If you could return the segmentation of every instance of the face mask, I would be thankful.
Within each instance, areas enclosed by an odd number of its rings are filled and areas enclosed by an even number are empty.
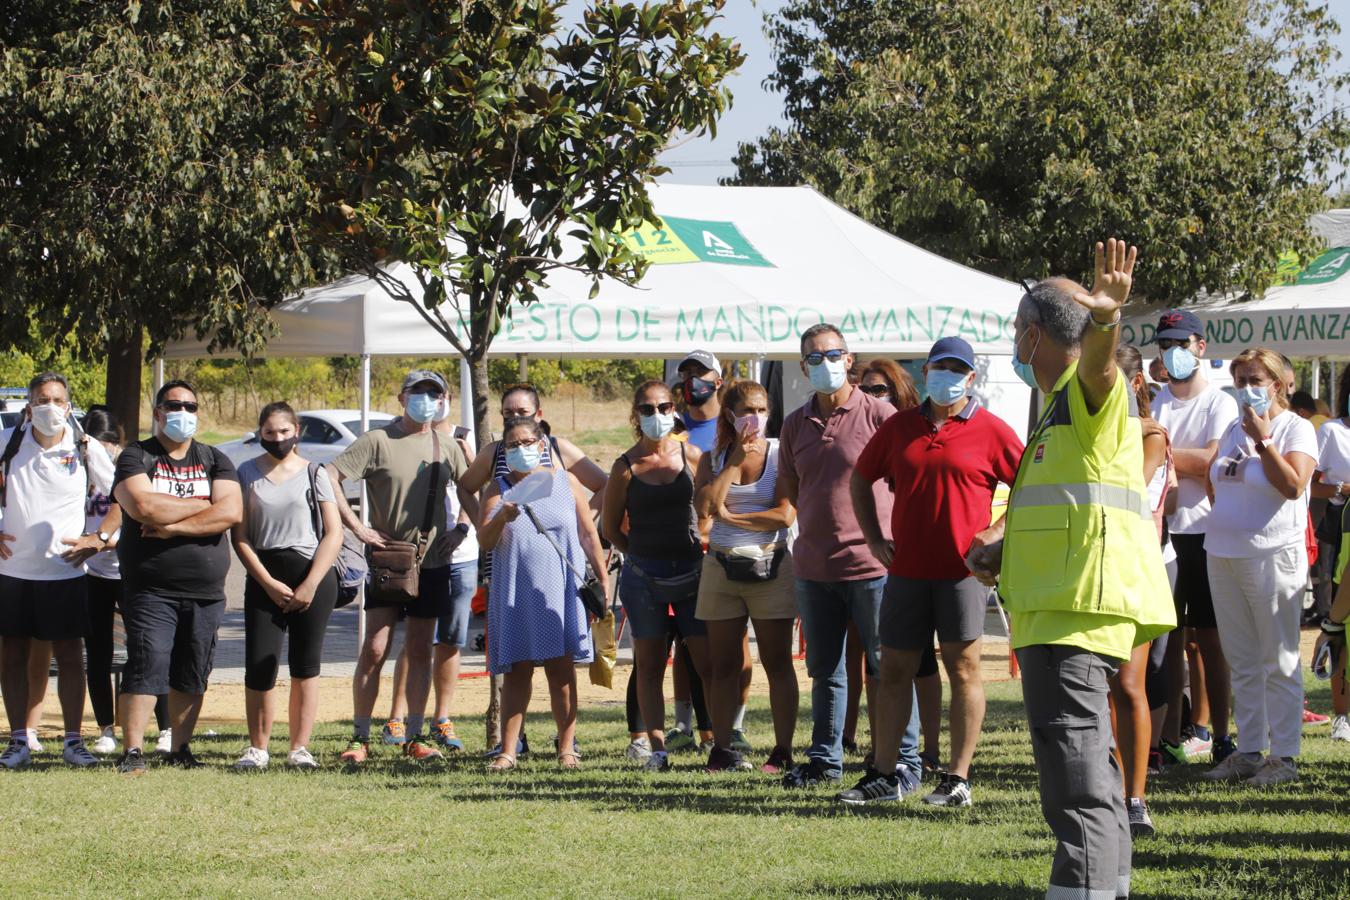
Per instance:
[[[165,436],[175,443],[181,443],[190,439],[195,433],[197,426],[197,415],[183,410],[165,413],[164,432]]]
[[[1251,407],[1256,414],[1264,416],[1271,404],[1270,394],[1266,387],[1259,386],[1250,386],[1239,389],[1238,398],[1241,405]]]
[[[939,406],[950,407],[966,396],[967,391],[966,384],[967,374],[940,369],[930,369],[926,377],[926,388],[931,400]]]
[[[645,436],[652,440],[660,440],[673,431],[675,422],[674,414],[657,414],[650,416],[641,416],[639,420],[640,429]]]
[[[694,407],[702,406],[714,395],[716,388],[715,383],[696,377],[692,377],[685,382],[685,398],[688,405]]]
[[[67,417],[66,410],[54,404],[45,404],[30,408],[30,417],[35,428],[44,435],[48,437],[55,437],[61,433],[65,426]]]
[[[1170,378],[1181,381],[1189,379],[1195,372],[1197,365],[1197,357],[1187,348],[1174,346],[1163,352],[1163,361]]]
[[[292,451],[299,441],[298,436],[293,436],[280,441],[269,440],[260,438],[259,442],[262,448],[270,455],[279,460],[284,459]]]
[[[437,411],[433,418],[433,422],[438,423],[445,420],[449,414],[449,398],[444,396],[438,406]]]
[[[755,433],[763,435],[767,424],[767,415],[756,413],[738,417],[734,421],[734,426],[737,434],[746,434]]]
[[[816,366],[807,366],[809,380],[816,392],[826,394],[833,394],[846,384],[847,372],[843,358],[836,362],[826,359]]]
[[[440,399],[424,393],[416,393],[408,396],[405,409],[408,416],[417,423],[422,424],[432,421],[437,412],[440,405]]]
[[[1019,348],[1020,340],[1014,347],[1014,351],[1012,359],[1012,365],[1016,375],[1033,390],[1039,390],[1039,386],[1036,380],[1034,370],[1030,363],[1021,361]],[[1039,333],[1036,342],[1033,346],[1031,353],[1033,356],[1038,347],[1040,338]]]
[[[512,470],[518,473],[527,473],[539,466],[542,456],[541,450],[537,443],[529,445],[509,448],[505,455],[505,461]]]

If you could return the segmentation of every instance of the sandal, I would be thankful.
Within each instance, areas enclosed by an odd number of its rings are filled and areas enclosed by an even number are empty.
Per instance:
[[[563,752],[558,755],[558,764],[560,768],[567,770],[575,770],[579,768],[580,757],[578,753],[572,752]]]
[[[516,757],[508,754],[498,754],[486,767],[487,773],[501,773],[510,771],[516,769]]]

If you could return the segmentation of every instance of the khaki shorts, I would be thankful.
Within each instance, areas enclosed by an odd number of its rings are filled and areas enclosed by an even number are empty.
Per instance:
[[[732,619],[748,615],[751,619],[795,619],[798,614],[795,598],[794,573],[791,554],[785,554],[775,579],[759,582],[734,582],[729,580],[724,569],[713,553],[704,556],[695,616],[704,621]]]

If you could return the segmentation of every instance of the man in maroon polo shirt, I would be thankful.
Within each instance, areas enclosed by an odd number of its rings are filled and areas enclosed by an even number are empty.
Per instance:
[[[879,634],[881,652],[873,767],[854,788],[839,795],[841,801],[855,805],[894,799],[893,770],[904,724],[910,719],[913,677],[936,632],[952,687],[950,715],[951,765],[925,803],[942,806],[970,806],[969,769],[986,707],[980,673],[981,643],[988,591],[967,569],[964,560],[975,536],[990,525],[993,492],[999,483],[1012,484],[1024,446],[1010,427],[971,396],[975,367],[973,348],[958,336],[937,340],[924,367],[928,397],[920,406],[897,413],[880,427],[861,454],[851,478],[850,491],[857,520],[874,556],[889,570],[880,613]],[[874,483],[889,478],[895,491],[891,522],[894,541],[885,538],[874,498]]]

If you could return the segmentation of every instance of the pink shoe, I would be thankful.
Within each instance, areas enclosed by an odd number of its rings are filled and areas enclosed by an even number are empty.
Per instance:
[[[1304,725],[1320,725],[1327,724],[1330,720],[1329,716],[1316,713],[1308,709],[1305,705],[1302,715],[1302,720]]]

